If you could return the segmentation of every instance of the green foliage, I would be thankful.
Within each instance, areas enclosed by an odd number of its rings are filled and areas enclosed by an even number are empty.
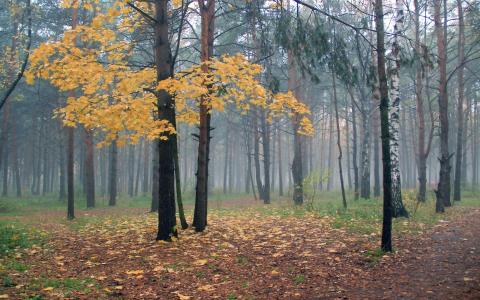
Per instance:
[[[238,299],[236,295],[232,293],[227,296],[227,300],[234,300]]]
[[[301,274],[297,274],[294,278],[294,283],[297,285],[304,283],[306,279],[305,276],[306,275]]]
[[[53,278],[49,278],[42,277],[33,280],[31,284],[32,289],[37,289],[37,290],[50,287],[56,289],[61,289],[67,291],[79,291],[87,293],[91,291],[91,288],[99,289],[99,286],[94,279],[88,278],[84,279],[78,278],[59,278],[61,279]]]
[[[29,231],[25,228],[19,225],[14,224],[10,222],[6,222],[2,221],[4,222],[0,222],[0,257],[8,256],[16,250],[31,247],[39,238],[38,236],[34,236],[34,233]]]

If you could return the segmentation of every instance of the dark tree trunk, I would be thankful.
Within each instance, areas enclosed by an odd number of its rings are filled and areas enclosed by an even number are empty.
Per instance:
[[[417,196],[417,200],[425,203],[426,199],[427,165],[428,153],[425,148],[425,115],[422,95],[423,87],[423,80],[425,76],[423,62],[423,52],[420,39],[420,9],[418,0],[414,0],[415,14],[415,53],[417,61],[415,65],[416,72],[415,79],[415,89],[416,107],[418,127],[418,135],[417,166],[419,187]]]
[[[342,198],[342,203],[345,210],[347,208],[347,204],[344,185],[344,182],[342,166],[342,156],[341,137],[339,121],[338,104],[337,94],[336,87],[336,75],[334,71],[332,76],[333,88],[333,96],[334,100],[335,116],[336,121],[337,137],[337,144],[339,153],[338,157],[339,171],[340,182],[341,186]]]
[[[142,191],[143,195],[146,195],[148,191],[149,185],[149,173],[150,167],[149,162],[150,148],[150,144],[147,139],[146,141],[145,139],[144,152],[144,160],[143,164],[144,166],[143,170],[143,174]]]
[[[358,136],[357,132],[356,111],[356,107],[354,103],[353,93],[349,90],[350,95],[351,99],[352,113],[352,133],[353,137],[352,142],[352,159],[354,178],[354,199],[358,201],[359,195],[359,176],[357,159],[358,147]]]
[[[171,137],[173,144],[174,157],[175,179],[175,184],[176,198],[179,211],[179,216],[182,229],[188,229],[188,224],[186,220],[184,211],[182,195],[181,176],[179,160],[178,141],[178,135],[176,134]],[[173,118],[173,123],[176,129],[177,127],[176,120],[177,119]]]
[[[392,252],[392,247],[391,231],[392,223],[392,190],[391,171],[390,150],[389,105],[387,79],[385,68],[384,27],[383,20],[383,5],[382,0],[375,0],[375,20],[377,36],[377,62],[380,96],[380,105],[382,150],[383,172],[383,221],[381,247],[382,251]]]
[[[378,115],[373,117],[373,146],[374,174],[374,187],[373,191],[374,197],[380,197],[381,188],[380,185],[380,157],[379,153],[380,149],[379,132],[379,125],[380,127]]]
[[[59,200],[63,202],[64,201],[66,200],[66,165],[65,161],[66,159],[65,138],[65,132],[61,124],[59,124],[60,128],[59,129],[60,136],[59,143],[59,152],[60,150],[59,157]]]
[[[227,192],[227,188],[228,170],[229,150],[229,142],[228,135],[229,137],[228,125],[226,126],[225,137],[225,143],[224,147],[225,151],[224,164],[223,185],[223,193],[226,194]]]
[[[22,196],[21,189],[22,188],[20,174],[18,155],[17,137],[16,128],[16,124],[12,122],[12,149],[13,159],[12,157],[13,163],[13,169],[15,177],[16,193],[16,195],[18,198]]]
[[[278,146],[278,168],[279,188],[279,196],[283,196],[284,195],[283,186],[283,177],[282,158],[282,142],[281,144],[282,137],[279,133],[278,136],[277,140]]]
[[[135,151],[135,146],[133,145],[129,145],[128,154],[128,193],[129,197],[133,197],[134,193],[134,187],[135,169],[135,165],[134,161],[135,159],[134,155]]]
[[[198,151],[197,174],[196,195],[194,215],[193,225],[197,232],[203,232],[207,224],[208,190],[208,172],[210,137],[210,107],[207,103],[206,97],[202,97],[200,105],[200,114],[199,137]],[[215,0],[198,0],[201,17],[201,59],[202,63],[207,62],[213,54],[214,25],[215,5]],[[205,63],[202,67],[202,72],[209,73],[208,67]]]
[[[254,159],[255,175],[257,190],[259,194],[259,198],[265,201],[264,192],[264,186],[262,182],[261,176],[260,155],[260,144],[259,140],[260,140],[258,124],[258,111],[255,107],[255,109],[253,109],[253,115],[254,145]]]
[[[171,240],[171,237],[177,235],[176,224],[175,201],[175,184],[174,149],[173,144],[175,140],[169,137],[166,141],[161,139],[157,140],[158,154],[158,225],[157,240]],[[167,79],[171,76],[172,62],[172,56],[169,42],[168,15],[168,0],[155,0],[155,17],[156,21],[154,26],[155,36],[154,48],[157,77],[157,82]],[[175,110],[173,104],[172,98],[166,90],[161,90],[156,93],[157,97],[158,117],[161,120],[166,120],[175,125]]]
[[[7,196],[8,192],[8,140],[9,124],[10,106],[10,102],[7,102],[5,106],[3,117],[2,128],[2,132],[0,150],[1,150],[0,155],[0,164],[3,168],[3,187],[2,196]]]
[[[440,169],[439,180],[436,192],[437,201],[436,202],[436,212],[444,212],[444,206],[451,206],[450,199],[450,174],[451,170],[448,137],[449,132],[448,115],[448,102],[446,68],[446,43],[441,18],[441,0],[434,0],[434,16],[435,30],[437,41],[437,47],[439,59],[439,75],[440,73],[438,102],[439,106],[440,132]]]
[[[109,206],[116,206],[117,190],[117,158],[118,152],[116,140],[113,140],[109,146]]]
[[[159,156],[158,141],[155,141],[152,145],[153,150],[152,153],[152,199],[150,212],[158,212],[159,198],[158,184],[159,180]]]
[[[74,127],[69,127],[65,130],[67,130],[67,219],[71,220],[71,219],[75,218],[74,209]],[[74,12],[74,17],[76,14]],[[73,11],[76,12],[76,9]]]
[[[86,196],[87,208],[91,208],[95,207],[95,181],[94,166],[93,133],[87,129],[85,132],[85,146],[86,150],[85,163],[85,178]]]
[[[463,140],[464,114],[464,69],[463,65],[465,60],[464,55],[464,45],[465,41],[464,32],[464,26],[462,2],[461,0],[457,0],[458,16],[458,61],[459,67],[457,71],[458,83],[458,92],[457,115],[457,137],[455,169],[454,186],[454,196],[453,198],[456,202],[461,200],[462,163],[463,155],[463,148],[464,138]]]
[[[264,109],[261,109],[261,127],[262,139],[264,163],[263,167],[264,171],[264,177],[263,196],[264,204],[270,204],[270,130],[268,125],[266,121],[266,117]]]

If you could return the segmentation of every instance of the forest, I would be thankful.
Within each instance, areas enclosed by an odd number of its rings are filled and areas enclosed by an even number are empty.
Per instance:
[[[469,0],[0,0],[0,299],[480,299],[480,1]]]

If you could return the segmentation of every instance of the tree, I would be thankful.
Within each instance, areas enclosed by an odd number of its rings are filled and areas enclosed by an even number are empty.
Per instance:
[[[463,157],[464,129],[464,113],[465,115],[464,106],[464,67],[465,59],[464,46],[465,42],[464,25],[464,17],[462,4],[462,0],[457,0],[458,20],[458,68],[457,72],[458,84],[458,92],[457,115],[457,134],[456,149],[455,166],[454,189],[454,195],[453,199],[456,201],[461,201],[462,161],[463,160],[467,159]]]
[[[441,17],[441,0],[434,0],[434,21],[437,44],[439,71],[439,89],[438,102],[439,108],[440,130],[439,139],[440,137],[440,155],[439,159],[440,165],[439,179],[436,192],[436,213],[444,212],[444,206],[450,206],[450,173],[451,169],[450,162],[449,146],[448,137],[449,133],[448,110],[447,76],[446,73],[446,45],[443,27]]]
[[[380,96],[380,112],[381,128],[383,175],[383,220],[381,246],[382,251],[392,252],[392,242],[391,238],[392,222],[392,187],[390,147],[391,143],[390,138],[389,111],[389,104],[387,78],[385,68],[384,22],[383,17],[383,5],[382,0],[375,0],[375,19],[377,40],[376,44],[378,76]]]
[[[399,36],[403,33],[404,14],[401,0],[396,0],[395,14],[394,35],[392,50],[392,55],[393,65],[390,72],[391,84],[391,90],[392,104],[390,108],[390,114],[389,118],[390,128],[390,142],[392,177],[392,191],[393,217],[408,217],[409,215],[402,202],[400,165],[399,158],[399,145],[400,137],[399,133],[400,125],[400,95],[399,88],[400,80],[399,76],[400,64],[400,53],[401,49],[399,41]]]

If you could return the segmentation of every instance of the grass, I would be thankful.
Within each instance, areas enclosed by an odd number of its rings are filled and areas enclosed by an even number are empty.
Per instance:
[[[0,220],[0,258],[4,258],[15,252],[17,250],[31,247],[32,245],[40,243],[42,240],[42,233],[29,228],[15,221],[9,220]]]
[[[52,288],[55,290],[61,290],[67,292],[77,291],[82,292],[87,294],[93,290],[91,289],[99,289],[100,287],[94,279],[90,278],[83,279],[79,278],[60,278],[62,279],[41,277],[32,280],[29,286],[29,289],[38,291],[44,289]]]

